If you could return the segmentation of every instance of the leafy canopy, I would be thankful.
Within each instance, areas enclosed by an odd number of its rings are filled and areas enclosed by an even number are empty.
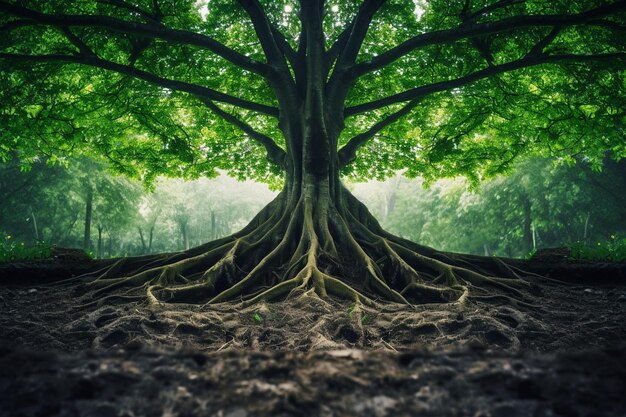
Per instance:
[[[366,131],[372,133],[357,148],[357,159],[343,168],[343,174],[355,179],[382,178],[402,169],[409,176],[421,175],[430,179],[461,174],[475,181],[507,170],[518,156],[532,154],[557,156],[568,162],[573,154],[597,166],[608,150],[615,159],[626,157],[625,125],[626,117],[626,1],[445,0],[332,1],[325,3],[324,28],[329,55],[349,32],[360,10],[377,7],[352,70],[358,73],[345,102],[345,127],[338,142],[341,148]],[[285,149],[275,110],[280,105],[262,71],[267,59],[245,5],[259,5],[274,29],[274,37],[289,45],[282,50],[300,51],[301,28],[297,1],[155,0],[0,0],[0,159],[9,160],[15,149],[26,163],[43,154],[58,162],[76,154],[104,157],[119,171],[151,182],[157,175],[185,177],[214,176],[218,168],[238,177],[277,182],[283,171],[265,157],[267,148],[249,133],[259,133]],[[381,121],[389,124],[376,131],[369,130]]]

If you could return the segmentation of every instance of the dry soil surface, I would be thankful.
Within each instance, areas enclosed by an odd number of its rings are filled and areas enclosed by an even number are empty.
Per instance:
[[[463,305],[386,306],[376,310],[342,302],[309,298],[243,308],[235,304],[216,307],[194,305],[152,306],[140,298],[92,300],[81,286],[22,282],[19,286],[5,276],[0,292],[0,416],[222,416],[227,417],[278,416],[626,416],[626,285],[599,278],[600,283],[539,283],[540,291],[518,301],[497,293],[492,297],[472,297]]]

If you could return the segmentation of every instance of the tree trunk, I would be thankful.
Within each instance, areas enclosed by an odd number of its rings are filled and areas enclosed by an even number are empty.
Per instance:
[[[91,248],[91,226],[93,206],[93,191],[90,187],[87,191],[86,199],[85,214],[85,222],[83,248],[87,253]]]
[[[142,254],[146,254],[147,252],[147,247],[141,227],[138,227],[138,230],[142,247]]]
[[[187,225],[186,223],[182,223],[180,224],[181,234],[181,241],[183,249],[184,250],[188,250],[189,248],[189,243]]]
[[[111,233],[109,227],[106,227],[107,237],[108,235],[107,248],[107,257],[110,258],[112,257],[112,238]]]
[[[103,245],[102,236],[103,226],[98,224],[97,229],[98,233],[97,252],[97,258],[100,259],[103,257]]]
[[[149,232],[148,251],[148,253],[152,253],[152,248],[154,232],[155,225],[153,223],[150,227]]]
[[[531,203],[527,195],[523,193],[520,197],[522,203],[523,213],[523,236],[522,240],[523,246],[523,254],[529,254],[533,246],[533,237],[532,224],[531,207]]]
[[[33,221],[34,232],[35,240],[37,241],[41,240],[40,239],[37,222],[36,217],[32,208],[31,209],[31,214]]]

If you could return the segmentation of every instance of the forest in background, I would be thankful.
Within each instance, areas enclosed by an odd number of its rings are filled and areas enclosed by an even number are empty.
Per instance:
[[[38,162],[26,167],[14,161],[0,165],[0,230],[4,235],[5,242],[10,239],[13,245],[23,243],[29,246],[38,241],[65,247],[81,248],[94,257],[101,258],[185,250],[210,240],[225,236],[242,227],[274,194],[265,186],[249,181],[243,182],[224,176],[213,179],[204,178],[193,181],[185,181],[178,179],[161,179],[149,190],[139,182],[111,173],[104,164],[90,159],[71,159],[66,167]]]
[[[426,188],[421,179],[411,180],[399,176],[383,183],[370,183],[363,187],[358,186],[354,193],[364,201],[384,226],[393,233],[432,247],[448,251],[490,256],[527,257],[537,249],[616,241],[625,237],[626,223],[626,161],[615,162],[607,159],[602,171],[593,171],[585,162],[572,165],[560,164],[549,158],[532,158],[517,163],[511,173],[483,183],[476,189],[470,189],[468,182],[462,178],[438,180]]]
[[[94,257],[101,258],[185,250],[211,240],[228,235],[244,226],[275,194],[262,184],[238,181],[224,175],[211,179],[204,178],[193,181],[161,178],[150,191],[136,181],[111,174],[104,163],[84,158],[70,160],[66,167],[41,160],[27,167],[12,161],[0,165],[0,228],[4,245],[31,245],[36,242],[84,249]],[[440,180],[428,185],[421,179],[409,179],[399,175],[385,181],[349,184],[355,195],[365,203],[383,226],[393,233],[441,250],[484,255],[525,257],[539,248],[569,246],[578,242],[589,244],[623,238],[626,233],[626,161],[615,162],[607,159],[601,172],[592,171],[586,164],[563,165],[546,158],[533,158],[518,163],[509,175],[498,177],[473,189],[461,178]]]

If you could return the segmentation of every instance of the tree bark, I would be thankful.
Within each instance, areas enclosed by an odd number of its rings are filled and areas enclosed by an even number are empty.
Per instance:
[[[523,193],[520,197],[522,203],[523,213],[523,239],[523,248],[524,254],[528,254],[534,248],[533,241],[532,218],[531,207],[531,203],[527,195]]]
[[[97,258],[101,259],[103,256],[103,249],[102,232],[104,228],[102,225],[98,225],[97,228],[98,233],[97,252]]]
[[[143,254],[147,253],[147,248],[141,227],[138,227],[138,231],[139,233],[140,239],[142,246],[142,252]]]
[[[90,188],[88,188],[86,196],[84,231],[83,249],[87,252],[91,249],[91,226],[93,206],[93,190]]]

